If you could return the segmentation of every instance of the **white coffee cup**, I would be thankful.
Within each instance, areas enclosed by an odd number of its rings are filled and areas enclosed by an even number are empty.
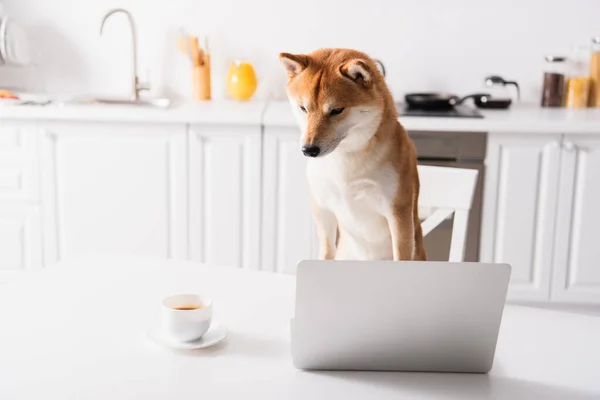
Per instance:
[[[187,342],[199,339],[207,332],[210,326],[212,317],[212,300],[203,298],[201,296],[193,294],[179,294],[165,298],[162,302],[162,329],[164,334],[171,339],[183,342]]]

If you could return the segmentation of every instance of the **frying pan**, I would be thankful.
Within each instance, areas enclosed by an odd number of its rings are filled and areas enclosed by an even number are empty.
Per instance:
[[[479,96],[474,98],[474,102],[477,107],[483,109],[505,109],[509,108],[512,102],[511,98],[494,98],[490,96]]]
[[[489,99],[491,95],[483,93],[472,94],[461,98],[455,95],[445,93],[429,92],[425,92],[423,93],[410,93],[405,95],[405,100],[409,107],[424,110],[448,110],[470,98],[474,98],[476,103],[483,98]]]

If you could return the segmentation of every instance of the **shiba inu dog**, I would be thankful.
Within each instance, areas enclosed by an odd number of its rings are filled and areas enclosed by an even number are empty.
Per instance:
[[[307,175],[311,193],[312,207],[318,233],[321,259],[375,260],[380,259],[407,260],[426,260],[418,208],[419,184],[415,147],[399,121],[395,104],[383,76],[372,59],[364,53],[346,49],[322,49],[309,54],[280,53],[280,60],[288,73],[287,94],[301,130],[300,150],[308,158]]]

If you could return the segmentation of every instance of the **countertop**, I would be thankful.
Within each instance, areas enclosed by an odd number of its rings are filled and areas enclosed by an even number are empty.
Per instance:
[[[242,103],[231,101],[220,101],[202,102],[186,101],[177,103],[168,109],[163,109],[143,106],[121,105],[98,105],[52,104],[44,106],[6,105],[0,105],[0,120],[37,120],[70,121],[121,122],[176,123],[222,124],[243,125],[262,125],[262,117],[266,107],[266,101],[254,101]]]
[[[228,101],[215,101],[203,103],[187,101],[175,105],[169,109],[161,109],[137,106],[87,105],[62,105],[54,104],[43,106],[0,105],[0,120],[41,120],[64,121],[126,122],[256,125],[297,128],[291,109],[288,101],[251,101],[243,103]],[[448,131],[510,133],[569,134],[600,134],[600,109],[583,109],[579,110],[561,109],[545,109],[535,106],[521,106],[517,105],[508,110],[493,110],[481,111],[485,118],[479,119],[468,118],[414,117],[403,116],[399,119],[408,131]]]
[[[473,118],[411,117],[400,117],[400,122],[409,131],[452,131],[475,132],[494,132],[539,133],[543,134],[556,133],[600,133],[600,109],[549,109],[530,105],[528,106],[515,106],[508,110],[479,110],[485,118],[477,119]],[[273,102],[268,105],[264,115],[264,126],[297,126],[288,102]]]

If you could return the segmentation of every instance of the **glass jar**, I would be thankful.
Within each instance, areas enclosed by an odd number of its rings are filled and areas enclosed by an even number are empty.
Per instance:
[[[565,84],[566,62],[566,57],[558,56],[545,56],[546,61],[542,91],[541,107],[561,107],[563,103]]]
[[[592,39],[592,48],[591,52],[589,73],[590,83],[590,94],[588,103],[590,107],[600,107],[600,37],[596,37]]]
[[[589,47],[585,46],[574,46],[568,61],[568,73],[565,96],[565,107],[570,108],[583,108],[587,107],[589,99],[590,84],[589,73]]]

